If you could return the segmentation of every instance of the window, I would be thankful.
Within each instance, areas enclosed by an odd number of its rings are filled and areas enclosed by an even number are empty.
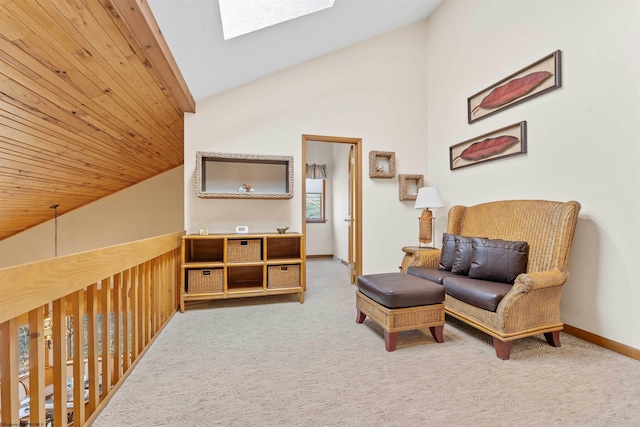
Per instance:
[[[226,40],[300,17],[319,11],[333,7],[335,0],[280,0],[276,3],[272,0],[219,0],[220,13],[224,38]]]
[[[326,188],[324,179],[306,179],[306,223],[322,223],[326,222],[325,213],[325,190]]]

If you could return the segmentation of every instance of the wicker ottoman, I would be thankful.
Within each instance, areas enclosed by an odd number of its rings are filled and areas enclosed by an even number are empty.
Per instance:
[[[385,349],[390,352],[395,350],[399,331],[429,328],[434,339],[439,343],[443,343],[444,311],[444,303],[445,294],[442,286],[415,276],[404,273],[385,273],[381,274],[362,275],[358,279],[358,289],[356,293],[357,323],[362,323],[367,315],[384,329]]]

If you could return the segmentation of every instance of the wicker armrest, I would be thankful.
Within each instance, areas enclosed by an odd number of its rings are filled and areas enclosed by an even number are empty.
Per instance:
[[[513,333],[537,328],[541,325],[556,325],[561,324],[558,307],[559,307],[563,286],[568,276],[559,270],[552,270],[525,274],[521,274],[517,277],[513,287],[500,302],[496,311],[498,318],[497,323],[503,333]]]
[[[441,254],[441,249],[432,249],[434,250],[422,251],[418,251],[415,255],[415,259],[414,266],[425,267],[437,268],[440,260]]]
[[[568,278],[568,274],[564,273],[559,270],[550,270],[548,271],[536,272],[521,274],[517,277],[513,286],[516,291],[522,293],[527,293],[537,289],[547,288],[557,286],[562,286]]]

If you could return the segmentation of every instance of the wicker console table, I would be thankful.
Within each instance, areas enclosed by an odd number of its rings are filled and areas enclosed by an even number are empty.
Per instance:
[[[191,235],[183,236],[182,245],[182,282],[180,300],[180,311],[184,313],[186,301],[209,300],[299,293],[299,302],[303,304],[305,287],[305,264],[303,235],[298,233],[262,233],[258,234],[225,234]]]

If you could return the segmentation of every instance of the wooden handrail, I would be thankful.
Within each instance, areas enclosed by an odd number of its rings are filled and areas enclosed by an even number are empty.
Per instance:
[[[97,414],[110,394],[118,387],[134,364],[179,306],[180,266],[180,247],[184,231],[77,254],[0,269],[0,425],[16,425],[26,421],[34,425],[46,425],[52,418],[54,426],[66,426],[68,414],[72,412],[74,426],[80,426]],[[29,325],[29,374],[19,379],[18,327]],[[28,382],[29,405],[19,401],[19,381]],[[52,319],[51,341],[45,345],[44,316]],[[69,387],[68,379],[73,379],[73,386]],[[77,406],[72,402],[85,402]]]
[[[180,246],[180,240],[184,232],[180,232],[86,252],[0,269],[0,323],[54,300],[70,294],[92,283],[96,282],[117,272],[121,272],[145,262]]]

